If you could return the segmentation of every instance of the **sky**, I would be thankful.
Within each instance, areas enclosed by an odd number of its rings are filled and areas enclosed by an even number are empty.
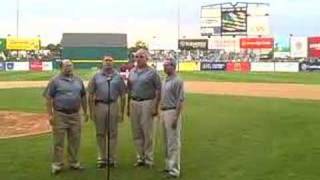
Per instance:
[[[189,38],[200,38],[200,12],[201,6],[211,4],[226,2],[238,2],[231,0],[227,1],[209,0],[160,0],[156,1],[148,0],[49,0],[20,0],[20,27],[19,35],[22,37],[33,37],[40,36],[44,44],[53,43],[60,43],[63,33],[70,32],[103,33],[127,33],[129,46],[138,40],[143,40],[149,44],[156,44],[162,47],[175,48],[177,45],[178,6],[180,5],[181,14],[180,18],[181,26],[180,35]],[[319,21],[320,15],[318,8],[320,5],[320,0],[267,0],[263,1],[239,0],[242,2],[261,2],[270,3],[271,18],[270,22],[273,35],[277,38],[280,44],[287,42],[288,35],[292,33],[296,36],[307,36],[320,35],[320,25]],[[0,37],[5,37],[9,34],[16,35],[16,9],[17,5],[16,0],[1,0],[0,23]]]

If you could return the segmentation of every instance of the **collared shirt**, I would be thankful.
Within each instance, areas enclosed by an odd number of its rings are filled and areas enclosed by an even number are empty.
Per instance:
[[[106,72],[101,71],[95,74],[93,78],[90,81],[88,87],[88,92],[95,95],[96,100],[99,100],[108,102],[112,101],[113,102],[117,101],[118,97],[121,96],[125,95],[126,91],[126,86],[123,79],[122,78],[118,72],[114,70],[113,73],[109,74],[105,73]],[[108,99],[108,77],[112,78],[111,79],[110,84],[110,99]]]
[[[169,108],[176,107],[178,103],[184,101],[185,96],[184,93],[184,87],[182,79],[181,80],[178,76],[174,75],[175,76],[170,76],[165,79],[162,86],[161,99],[161,107],[165,108]]]
[[[86,96],[86,91],[83,82],[79,77],[76,76],[68,77],[61,74],[52,79],[48,84],[48,85],[43,94],[45,96],[53,98],[53,105],[55,110],[67,109],[68,110],[79,110],[81,106],[81,102],[83,97]]]
[[[155,70],[149,67],[148,67],[144,69],[133,68],[130,72],[128,80],[128,88],[131,94],[131,97],[135,98],[144,99],[151,99],[155,98],[156,92],[157,90],[161,91],[161,81],[159,76]]]

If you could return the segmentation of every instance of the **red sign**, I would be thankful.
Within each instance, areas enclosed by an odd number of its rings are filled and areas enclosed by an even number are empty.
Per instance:
[[[230,62],[228,63],[227,64],[226,71],[229,72],[250,72],[251,66],[249,62]]]
[[[272,49],[274,44],[274,39],[272,38],[241,38],[240,41],[240,48],[245,49]]]
[[[309,37],[308,40],[308,51],[309,57],[315,58],[319,58],[320,56],[320,37]]]
[[[43,65],[42,67],[42,61],[40,60],[33,60],[31,61],[30,62],[30,70],[33,71],[42,71],[43,67],[42,69]]]

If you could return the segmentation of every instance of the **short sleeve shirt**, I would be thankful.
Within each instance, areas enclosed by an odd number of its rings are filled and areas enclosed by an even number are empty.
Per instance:
[[[176,76],[170,76],[165,79],[163,85],[162,84],[161,101],[161,107],[165,108],[169,108],[176,107],[178,102],[180,102],[184,101],[185,97],[184,90],[184,85],[182,79]]]
[[[77,76],[69,77],[68,77],[61,74],[51,80],[48,84],[48,85],[44,91],[43,95],[49,97],[53,98],[53,101],[54,109],[57,110],[65,109],[70,110],[79,110],[81,105],[82,97],[86,96],[86,91],[82,80],[78,77]]]

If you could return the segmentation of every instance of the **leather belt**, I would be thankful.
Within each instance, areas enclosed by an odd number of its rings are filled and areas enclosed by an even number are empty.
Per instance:
[[[140,102],[143,101],[151,100],[154,98],[143,98],[131,97],[132,100]]]
[[[175,110],[177,108],[175,107],[162,107],[161,109],[162,111]]]
[[[56,109],[56,111],[66,114],[74,114],[79,112],[79,110],[77,109]]]
[[[113,103],[116,101],[112,100],[107,101],[103,100],[95,100],[95,104],[98,104],[99,103],[108,105]]]

